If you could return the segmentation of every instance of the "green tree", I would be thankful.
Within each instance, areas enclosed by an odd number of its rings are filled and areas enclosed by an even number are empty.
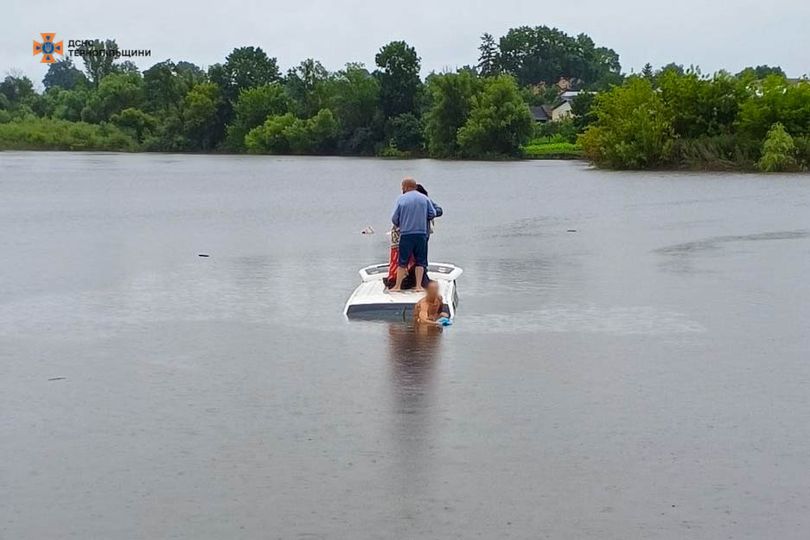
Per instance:
[[[279,83],[274,83],[242,91],[234,107],[234,119],[227,129],[226,146],[232,150],[240,150],[245,148],[245,136],[254,128],[263,124],[269,116],[282,115],[288,111],[288,101],[285,91]]]
[[[180,107],[183,97],[188,90],[185,83],[177,76],[175,65],[170,59],[153,65],[143,73],[143,83],[147,109],[154,113],[171,109],[176,111]]]
[[[738,119],[738,130],[742,135],[757,141],[761,141],[774,124],[781,123],[786,130],[793,136],[810,136],[810,82],[804,81],[795,84],[788,82],[785,78],[778,75],[770,75],[758,84],[752,84],[753,91],[751,98],[741,104]]]
[[[374,145],[381,136],[382,124],[382,115],[378,104],[380,89],[378,80],[367,71],[363,64],[346,64],[345,69],[336,73],[332,81],[333,89],[331,93],[330,107],[334,112],[341,130],[338,142],[338,149],[341,153],[354,154],[373,154]]]
[[[738,78],[747,81],[762,80],[772,75],[776,75],[782,78],[786,78],[786,74],[781,67],[777,66],[760,65],[755,67],[748,67],[739,72],[736,76]]]
[[[58,86],[53,86],[45,95],[47,115],[55,119],[72,121],[76,122],[81,121],[81,113],[87,104],[88,94],[84,88],[79,88],[75,90],[65,90]]]
[[[307,119],[296,118],[292,113],[278,116],[271,116],[261,125],[251,130],[245,138],[245,144],[249,152],[254,153],[287,154],[321,154],[330,152],[334,147],[338,132],[338,125],[331,112],[327,109],[323,109],[311,118]]]
[[[627,80],[623,86],[617,87],[597,97],[593,110],[597,120],[585,132],[579,139],[588,158],[600,165],[621,169],[638,169],[659,167],[669,162],[671,157],[673,136],[671,111],[649,81],[635,77]]]
[[[115,72],[114,62],[116,57],[115,53],[118,51],[118,46],[115,40],[109,40],[103,41],[97,40],[93,43],[79,48],[78,51],[83,60],[87,77],[95,87],[98,87],[103,79],[107,76]]]
[[[593,111],[593,105],[597,94],[589,92],[581,92],[572,100],[571,105],[572,116],[571,121],[578,132],[582,132],[597,119]]]
[[[113,63],[113,73],[136,74],[140,74],[140,71],[136,64],[128,60],[126,60],[119,63]]]
[[[0,92],[6,99],[10,107],[30,103],[36,96],[33,87],[33,83],[28,77],[20,75],[8,75],[0,84]]]
[[[542,82],[554,83],[563,77],[591,85],[598,86],[605,81],[614,83],[620,80],[620,67],[618,55],[611,49],[596,46],[592,39],[584,34],[572,37],[557,29],[544,26],[533,27],[525,26],[511,29],[499,41],[500,71],[514,75],[521,86],[532,85]]]
[[[110,121],[124,131],[132,135],[138,142],[142,142],[145,136],[147,136],[155,130],[158,124],[157,120],[152,116],[136,108],[127,108],[116,114],[112,115]]]
[[[657,73],[657,77],[663,76],[668,73],[673,73],[679,76],[682,76],[686,74],[686,71],[683,65],[671,62],[661,68]]]
[[[313,153],[322,154],[331,153],[334,149],[339,131],[339,126],[332,112],[328,109],[322,109],[314,116],[307,120],[307,129],[309,133],[310,143],[310,147],[309,152]]]
[[[394,41],[382,47],[375,57],[375,62],[379,69],[376,74],[380,82],[380,98],[382,110],[386,117],[394,117],[404,113],[416,112],[422,85],[420,74],[421,60],[417,54],[415,49],[403,41]]]
[[[499,51],[498,46],[492,35],[488,33],[484,33],[481,37],[481,43],[479,47],[478,72],[481,76],[486,77],[497,75],[500,71],[499,64]]]
[[[430,76],[427,81],[427,88],[430,100],[430,106],[426,114],[425,129],[428,151],[431,156],[440,158],[457,156],[460,152],[457,136],[459,130],[467,121],[472,104],[473,97],[482,90],[482,81],[468,71]]]
[[[178,61],[175,65],[175,72],[180,78],[184,80],[185,84],[190,88],[195,84],[206,82],[208,82],[206,73],[199,66],[187,61]]]
[[[401,151],[406,152],[421,152],[424,146],[423,126],[419,118],[412,113],[404,113],[391,119],[388,125],[388,136],[389,144]]]
[[[50,64],[47,72],[43,79],[43,84],[46,90],[58,87],[67,90],[72,90],[80,86],[84,86],[87,80],[84,74],[78,69],[74,65],[69,57],[64,59]]]
[[[98,87],[97,91],[90,96],[81,114],[83,120],[91,123],[108,121],[112,115],[119,113],[128,108],[142,108],[144,101],[142,78],[136,74],[125,74],[113,73],[104,77]]]
[[[201,83],[194,86],[187,94],[184,99],[183,116],[185,132],[192,148],[200,150],[210,150],[216,142],[214,137],[215,131],[214,127],[217,121],[217,110],[222,99],[219,87],[212,83]]]
[[[737,79],[721,72],[710,78],[700,77],[694,70],[680,75],[676,70],[668,70],[661,73],[657,79],[663,100],[671,110],[672,124],[675,135],[684,138],[697,138],[703,136],[711,137],[731,132],[738,116],[739,106],[747,97],[747,90]]]
[[[260,47],[243,47],[234,49],[227,57],[221,69],[222,81],[212,80],[223,88],[226,97],[233,102],[237,99],[241,91],[278,82],[281,78],[276,58],[270,58]]]
[[[285,82],[286,90],[298,115],[307,118],[314,115],[328,104],[331,76],[321,63],[313,59],[308,59],[303,61],[297,66],[289,70]]]
[[[796,170],[797,166],[796,153],[796,147],[793,139],[781,123],[776,123],[771,127],[763,144],[762,155],[756,166],[761,170],[767,172],[780,172]]]
[[[483,91],[473,98],[473,102],[469,117],[463,127],[458,132],[458,141],[462,155],[472,157],[481,157],[497,155],[517,155],[521,146],[527,142],[533,130],[533,121],[527,105],[522,98],[514,78],[506,74],[485,80]]]

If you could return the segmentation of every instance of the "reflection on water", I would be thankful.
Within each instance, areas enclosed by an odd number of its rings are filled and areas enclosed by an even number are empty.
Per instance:
[[[0,538],[396,538],[802,538],[809,529],[810,422],[810,334],[809,177],[602,172],[571,162],[478,163],[361,159],[0,152]],[[357,269],[388,258],[387,236],[359,234],[368,225],[385,232],[392,204],[404,175],[415,175],[445,209],[431,240],[431,258],[461,265],[460,304],[453,327],[445,329],[373,322],[346,323],[341,309],[358,282]]]
[[[431,449],[435,447],[435,429],[434,422],[437,412],[435,404],[437,397],[436,370],[441,350],[442,329],[438,327],[397,323],[391,323],[388,327],[388,361],[390,372],[392,407],[392,444],[396,453],[393,474],[398,483],[394,488],[399,491],[399,515],[407,520],[413,518],[418,511],[420,500],[427,491],[432,473]]]
[[[430,325],[419,325],[396,323],[392,323],[388,325],[389,347],[389,360],[394,394],[401,400],[401,405],[398,409],[401,413],[410,414],[419,409],[420,402],[423,406],[421,397],[425,395],[424,389],[430,385],[436,362],[437,362],[441,344],[442,328]],[[415,398],[420,398],[414,403],[410,403]]]

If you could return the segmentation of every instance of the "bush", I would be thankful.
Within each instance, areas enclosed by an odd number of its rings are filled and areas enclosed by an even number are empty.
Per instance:
[[[535,124],[534,133],[536,138],[553,137],[558,136],[563,142],[576,143],[579,131],[572,117],[558,121]],[[528,143],[532,144],[534,141]]]
[[[799,165],[802,170],[806,170],[810,169],[810,136],[805,137],[794,137],[794,142],[796,149],[796,155]]]
[[[752,98],[741,105],[738,120],[738,132],[745,134],[753,139],[762,140],[775,123],[780,123],[791,136],[810,136],[810,82],[804,81],[792,83],[779,76],[773,75],[765,79],[756,89]]]
[[[138,149],[137,141],[117,127],[110,124],[99,125],[44,118],[29,118],[0,124],[0,149],[7,150],[85,150],[108,151],[133,151]]]
[[[270,116],[263,124],[251,130],[245,137],[245,146],[250,153],[258,153],[283,154],[289,153],[298,154],[321,154],[328,153],[334,149],[339,129],[336,121],[330,110],[322,109],[313,117],[306,120],[297,118],[291,113],[279,116]]]
[[[670,163],[673,144],[673,136],[671,112],[662,99],[659,93],[655,91],[649,81],[638,78],[628,79],[624,86],[614,88],[596,98],[593,110],[597,120],[578,138],[586,156],[598,165],[619,169],[636,169],[655,168]]]
[[[759,150],[756,146],[747,140],[734,135],[719,135],[712,137],[706,136],[694,139],[676,139],[673,145],[673,158],[677,164],[684,168],[700,170],[732,170],[741,168],[748,169],[754,168]]]
[[[396,142],[392,140],[388,145],[380,149],[377,154],[378,157],[393,158],[408,158],[412,156],[409,152],[398,149]]]
[[[771,127],[763,144],[762,156],[757,164],[759,169],[766,172],[780,172],[798,170],[798,164],[796,160],[796,147],[792,137],[787,132],[781,123],[776,123]]]
[[[521,146],[530,138],[533,128],[533,121],[528,108],[521,96],[515,80],[508,76],[499,76],[485,80],[483,92],[473,98],[469,117],[463,126],[458,130],[457,139],[462,156],[471,157],[506,156],[519,154]]]

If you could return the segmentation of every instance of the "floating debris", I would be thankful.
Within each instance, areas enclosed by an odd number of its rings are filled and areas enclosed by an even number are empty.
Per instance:
[[[198,258],[199,257],[207,258],[211,256],[208,254],[207,254],[202,253],[198,254]]]
[[[570,233],[574,233],[578,231],[575,229],[568,229],[567,232]]]
[[[368,234],[375,234],[373,227],[369,226],[368,226],[360,232],[365,235]]]
[[[66,380],[66,377],[51,377],[53,378],[49,378],[48,381],[55,381]]]

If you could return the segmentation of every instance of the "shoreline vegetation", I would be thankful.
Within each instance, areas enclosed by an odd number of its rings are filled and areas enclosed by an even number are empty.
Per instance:
[[[583,159],[607,169],[640,169],[807,171],[810,167],[810,80],[788,78],[779,67],[755,66],[733,75],[724,71],[706,77],[699,69],[670,64],[656,70],[648,63],[640,74],[622,74],[619,55],[582,34],[573,37],[557,29],[542,26],[511,28],[503,37],[482,36],[476,65],[420,77],[421,61],[415,49],[401,40],[380,47],[373,70],[354,62],[332,73],[314,59],[305,60],[282,75],[276,60],[257,47],[237,47],[222,62],[204,69],[187,61],[164,60],[141,72],[131,61],[117,61],[118,44],[111,40],[95,42],[77,66],[69,57],[51,64],[43,80],[44,91],[38,93],[29,78],[11,73],[0,84],[0,150],[40,150],[363,156],[454,159]]]

